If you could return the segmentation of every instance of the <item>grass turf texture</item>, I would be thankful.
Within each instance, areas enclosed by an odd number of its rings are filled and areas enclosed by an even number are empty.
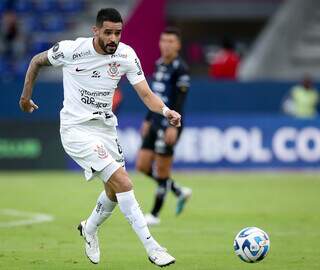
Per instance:
[[[168,268],[174,270],[204,270],[208,269],[223,270],[259,269],[288,270],[320,269],[320,251],[319,247],[320,233],[320,180],[317,174],[231,173],[175,173],[175,177],[181,184],[189,186],[193,189],[193,196],[182,215],[177,218],[174,214],[176,199],[170,194],[161,215],[161,226],[150,229],[156,239],[170,251],[177,259],[177,263]],[[15,209],[21,211],[39,212],[53,215],[56,219],[52,222],[9,228],[0,228],[0,269],[47,269],[78,269],[108,269],[112,270],[137,269],[157,269],[149,262],[140,242],[117,207],[112,217],[103,224],[100,230],[101,263],[93,266],[85,257],[82,239],[78,235],[76,227],[81,219],[86,218],[91,211],[102,188],[99,180],[87,184],[79,173],[57,172],[33,172],[7,173],[1,172],[0,177],[0,209]],[[264,261],[257,264],[246,264],[236,257],[233,251],[233,240],[238,230],[248,226],[257,226],[266,231],[271,239],[271,251]],[[136,196],[144,211],[150,210],[154,191],[154,183],[141,175],[131,174],[135,187]],[[0,222],[18,219],[0,215]]]

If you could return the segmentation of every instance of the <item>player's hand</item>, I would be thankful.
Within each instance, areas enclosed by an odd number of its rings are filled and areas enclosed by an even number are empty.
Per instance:
[[[141,136],[144,137],[146,136],[150,129],[151,124],[150,121],[144,121],[142,124],[140,132],[141,132]]]
[[[175,127],[180,127],[181,125],[181,115],[177,112],[173,110],[168,110],[165,114],[165,116],[168,120],[171,125]]]
[[[165,134],[164,139],[166,144],[170,145],[174,145],[177,139],[178,133],[178,129],[175,127],[168,127],[165,132]]]
[[[31,113],[36,109],[38,109],[38,106],[30,99],[26,99],[28,98],[21,97],[19,103],[19,105],[21,109],[23,112],[27,112]]]

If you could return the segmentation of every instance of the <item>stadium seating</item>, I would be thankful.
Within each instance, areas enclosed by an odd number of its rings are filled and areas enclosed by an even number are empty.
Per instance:
[[[16,13],[17,19],[18,31],[20,36],[23,35],[25,56],[23,56],[21,60],[21,55],[12,57],[9,57],[0,51],[0,65],[1,77],[5,76],[4,70],[8,73],[12,72],[14,76],[23,75],[27,66],[25,64],[25,59],[29,59],[31,55],[47,49],[49,48],[67,32],[72,32],[76,22],[90,3],[90,1],[82,0],[16,0],[14,1],[0,1],[0,17],[5,12],[10,11]]]

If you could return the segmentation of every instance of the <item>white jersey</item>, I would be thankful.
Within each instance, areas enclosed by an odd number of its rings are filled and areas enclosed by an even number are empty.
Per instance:
[[[64,96],[63,107],[60,113],[61,125],[67,125],[78,124],[94,118],[104,118],[107,125],[117,125],[117,120],[112,111],[112,101],[115,90],[121,77],[125,74],[132,85],[139,83],[145,79],[140,62],[134,50],[129,46],[120,42],[120,43],[115,53],[111,55],[102,55],[97,53],[93,46],[93,38],[79,38],[73,41],[69,40],[61,41],[53,46],[48,52],[48,59],[53,66],[63,66],[63,76]]]

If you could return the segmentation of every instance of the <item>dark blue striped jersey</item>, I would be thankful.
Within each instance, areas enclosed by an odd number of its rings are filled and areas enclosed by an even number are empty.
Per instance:
[[[189,89],[190,83],[190,78],[187,64],[179,57],[176,57],[171,63],[167,64],[163,62],[162,58],[156,61],[156,67],[155,71],[153,75],[153,80],[151,84],[151,88],[154,93],[161,98],[164,103],[170,108],[182,114],[185,101],[186,95]],[[167,126],[169,125],[165,117],[155,113],[149,111],[146,120],[152,121],[155,125]]]

